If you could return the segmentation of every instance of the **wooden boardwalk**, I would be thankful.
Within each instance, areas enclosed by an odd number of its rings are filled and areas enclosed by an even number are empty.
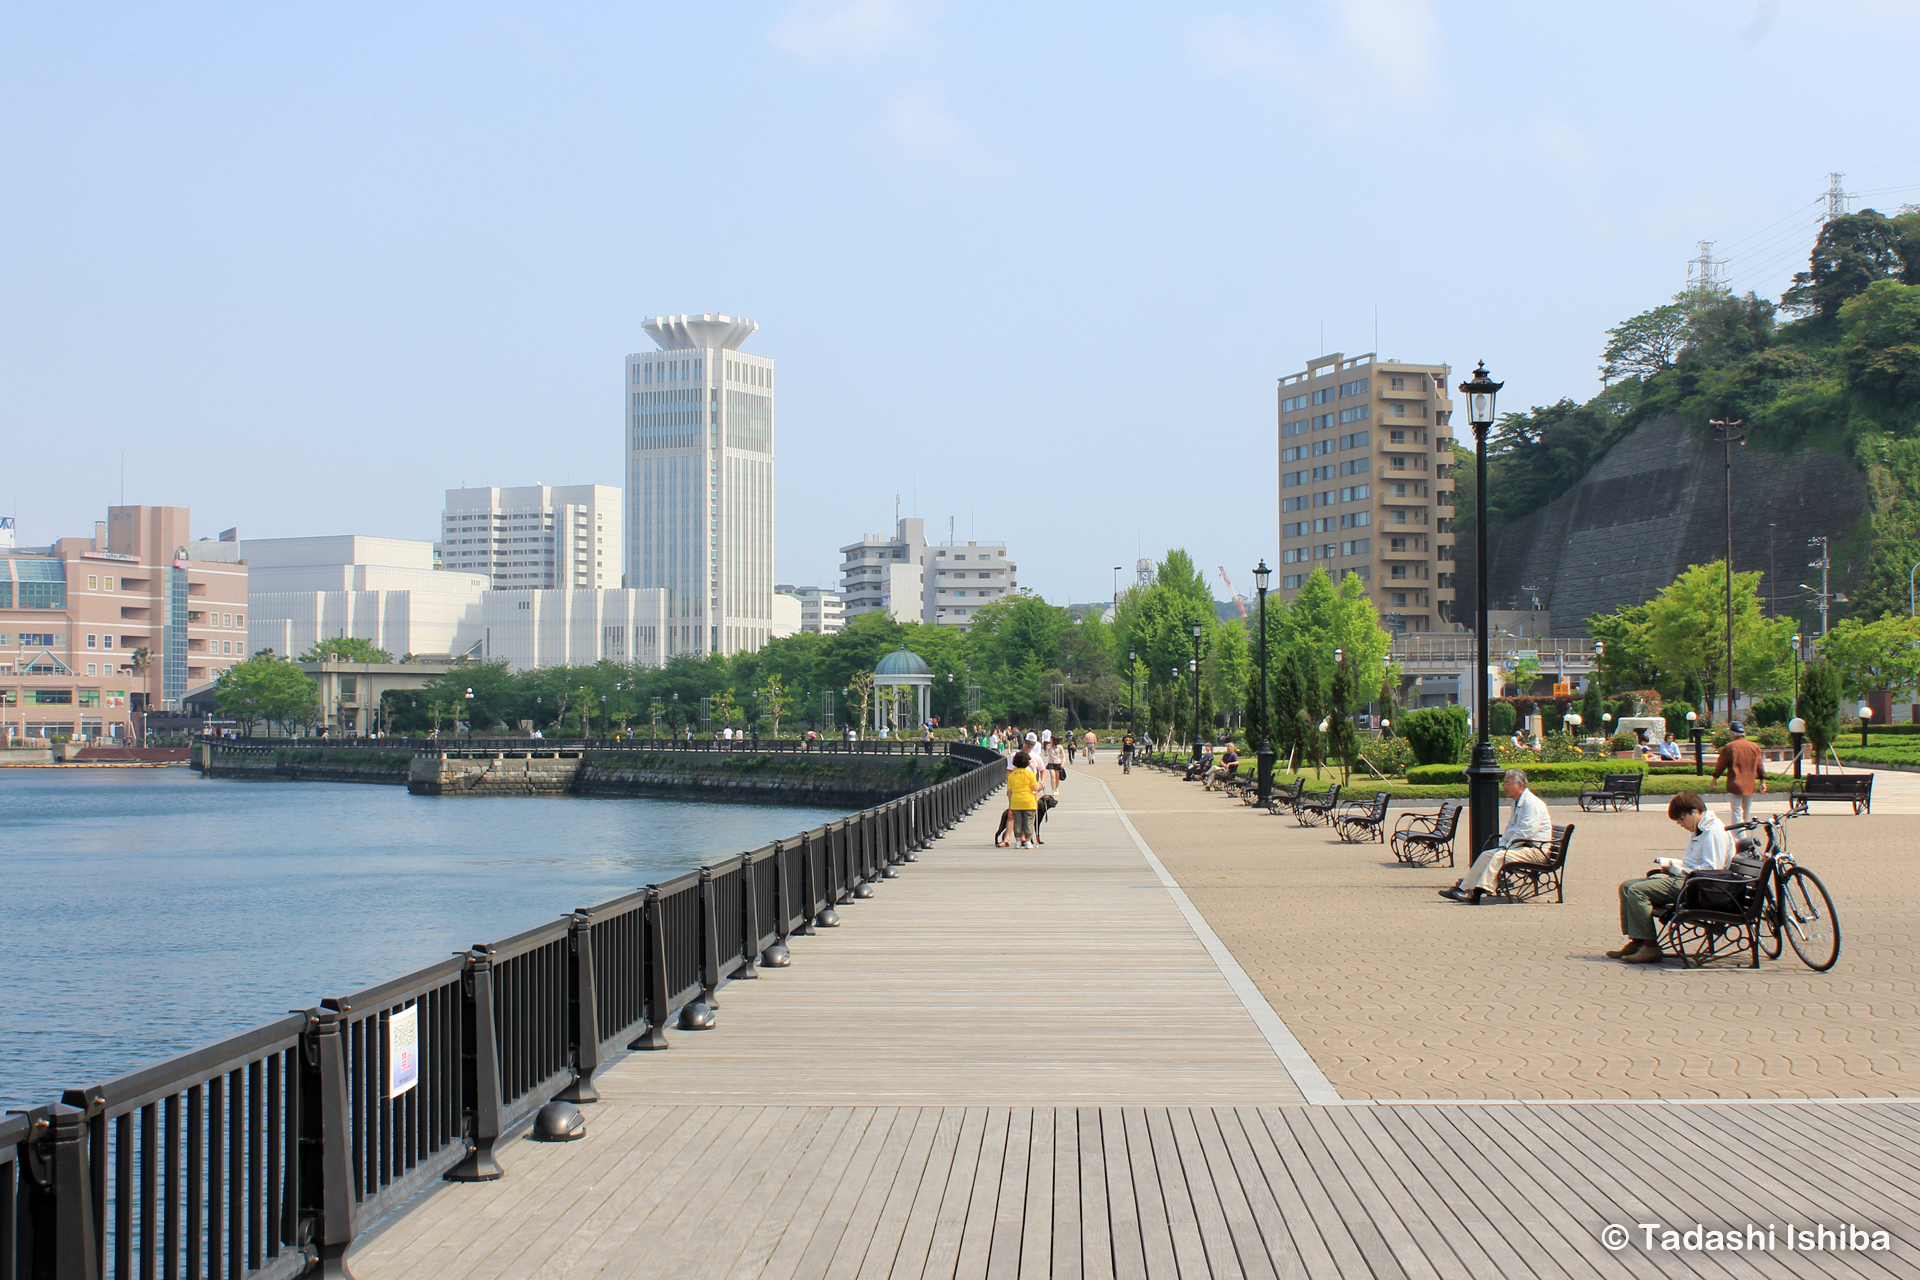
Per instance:
[[[1907,1103],[1342,1103],[1094,781],[1077,775],[1035,853],[991,849],[986,808],[866,900],[842,909],[843,927],[796,941],[794,967],[722,989],[719,1029],[675,1036],[671,1052],[629,1055],[598,1076],[604,1102],[587,1108],[588,1138],[571,1144],[501,1143],[507,1176],[496,1184],[444,1186],[360,1240],[350,1263],[361,1280],[407,1277],[1073,1277],[1920,1276],[1920,1113]],[[1795,1222],[1889,1229],[1888,1253],[1644,1252],[1638,1224],[1727,1227]],[[1636,1242],[1615,1253],[1600,1236],[1610,1223],[1630,1227]]]

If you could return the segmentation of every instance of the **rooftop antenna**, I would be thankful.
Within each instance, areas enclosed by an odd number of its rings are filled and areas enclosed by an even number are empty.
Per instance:
[[[1827,209],[1824,222],[1851,214],[1851,197],[1845,193],[1842,182],[1844,174],[1836,173],[1829,173],[1830,186],[1827,193]]]

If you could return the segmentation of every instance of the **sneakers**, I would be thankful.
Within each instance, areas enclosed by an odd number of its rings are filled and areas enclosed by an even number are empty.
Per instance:
[[[1655,944],[1642,943],[1638,950],[1633,951],[1621,957],[1622,962],[1630,964],[1656,963],[1665,959],[1664,952]]]
[[[1605,952],[1605,957],[1613,959],[1622,959],[1638,951],[1646,944],[1639,939],[1630,939],[1624,947]]]

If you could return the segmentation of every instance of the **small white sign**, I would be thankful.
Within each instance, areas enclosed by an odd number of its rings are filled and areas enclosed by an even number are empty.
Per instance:
[[[416,1087],[419,1079],[419,1041],[417,1005],[389,1014],[388,1025],[389,1051],[389,1099],[397,1098]]]

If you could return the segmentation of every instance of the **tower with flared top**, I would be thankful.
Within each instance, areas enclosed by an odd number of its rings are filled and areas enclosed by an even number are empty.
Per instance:
[[[711,314],[650,317],[643,326],[658,349],[626,357],[626,585],[667,589],[662,655],[728,653],[760,648],[770,636],[774,578],[774,361],[739,349],[758,327],[752,320]]]

